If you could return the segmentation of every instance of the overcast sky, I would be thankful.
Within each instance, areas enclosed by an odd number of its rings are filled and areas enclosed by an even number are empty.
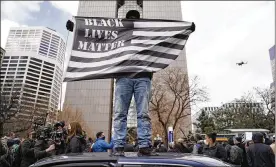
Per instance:
[[[229,102],[235,98],[239,98],[243,93],[248,91],[255,87],[268,87],[272,81],[272,75],[268,50],[275,44],[275,1],[247,1],[243,2],[235,1],[229,1],[225,2],[219,1],[182,1],[183,20],[196,22],[196,30],[190,37],[186,46],[188,70],[190,76],[198,75],[201,79],[201,84],[207,87],[210,95],[210,102],[203,105],[218,106],[223,102]],[[59,2],[55,1],[25,1],[21,2],[17,1],[1,1],[1,46],[4,47],[10,26],[46,26],[56,30],[62,34],[65,38],[67,34],[65,27],[65,22],[77,13],[78,1],[63,1]],[[249,63],[241,67],[235,64],[241,60]],[[69,42],[72,40],[69,35]]]

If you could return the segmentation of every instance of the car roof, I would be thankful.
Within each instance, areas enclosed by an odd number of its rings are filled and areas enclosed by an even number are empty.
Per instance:
[[[69,154],[50,157],[40,160],[31,166],[34,167],[38,167],[48,165],[53,165],[69,163],[93,162],[103,163],[107,163],[130,164],[166,164],[185,165],[208,166],[227,166],[227,164],[220,160],[212,158],[202,155],[184,154],[180,153],[159,153],[159,156],[148,156],[138,157],[136,152],[126,152],[124,157],[118,157],[112,156],[106,152],[104,153],[93,153],[73,154]]]

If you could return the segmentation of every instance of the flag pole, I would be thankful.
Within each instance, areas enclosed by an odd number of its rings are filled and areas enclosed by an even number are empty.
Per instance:
[[[109,116],[109,133],[108,138],[109,136],[108,140],[111,141],[112,135],[112,126],[113,120],[112,122],[113,118],[113,104],[114,88],[114,78],[112,78],[111,81],[111,85],[110,85],[111,87],[110,92],[111,90],[110,95],[110,101]],[[118,18],[118,1],[116,1],[116,4],[115,17]]]
[[[61,83],[61,87],[60,91],[61,89],[60,94],[60,112],[62,109],[62,94],[63,90],[62,92],[63,89],[63,85],[62,87],[63,83],[62,81]],[[67,46],[68,38],[69,34],[69,30],[67,30],[68,33],[67,34],[65,46],[65,54],[66,56]],[[62,67],[62,72],[64,70],[64,66],[65,62],[64,63],[65,59],[65,55],[63,60]],[[61,73],[64,74],[64,72]],[[63,79],[63,76],[62,77]]]

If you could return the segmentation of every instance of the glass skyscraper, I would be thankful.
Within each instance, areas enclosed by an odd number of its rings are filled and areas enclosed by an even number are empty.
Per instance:
[[[21,93],[18,97],[24,112],[18,112],[18,118],[23,119],[29,119],[30,115],[32,115],[32,111],[36,109],[37,115],[45,117],[48,112],[57,112],[59,103],[61,86],[62,83],[63,63],[65,55],[65,46],[64,39],[54,30],[44,27],[18,27],[14,28],[11,28],[7,39],[6,48],[5,46],[6,53],[2,60],[1,71],[1,90],[4,96],[11,96],[14,91]],[[16,108],[12,108],[12,110],[16,110]]]
[[[83,112],[84,118],[90,127],[94,135],[99,131],[103,131],[104,133],[109,134],[111,128],[109,123],[112,117],[110,107],[113,101],[112,86],[112,79],[102,79],[100,80],[96,80],[72,82],[68,82],[65,98],[65,105],[68,105]],[[161,19],[182,20],[181,3],[180,1],[160,1],[126,0],[108,1],[79,1],[78,16],[97,17],[113,17],[124,18],[129,10],[136,10],[140,12],[141,18]],[[185,50],[183,50],[177,60],[169,66],[181,67],[187,72],[187,65],[186,61]],[[130,108],[130,114],[128,117],[128,126],[132,126],[136,124],[136,116],[133,104]],[[183,129],[191,130],[191,117],[189,116],[180,123]]]

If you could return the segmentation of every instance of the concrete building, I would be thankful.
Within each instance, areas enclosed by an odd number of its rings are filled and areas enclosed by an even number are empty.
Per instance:
[[[235,108],[244,107],[248,105],[250,105],[247,107],[253,107],[251,108],[255,109],[253,108],[260,109],[263,107],[263,104],[258,102],[255,103],[251,102],[253,103],[248,103],[247,101],[247,103],[240,101],[235,100],[235,101],[228,103],[223,104],[220,108],[224,108],[222,109],[229,108]]]
[[[103,79],[101,80],[96,80],[72,82],[67,83],[67,86],[65,98],[65,105],[69,105],[82,111],[84,116],[85,121],[88,123],[91,128],[93,135],[99,131],[104,131],[107,135],[111,131],[109,122],[112,117],[111,107],[109,106],[113,103],[112,84],[112,79]],[[126,14],[129,10],[135,10],[139,11],[142,18],[166,19],[175,20],[182,20],[181,3],[180,1],[160,1],[126,0],[121,0],[113,1],[79,1],[78,16],[97,17],[115,17],[124,18]],[[183,51],[175,62],[170,66],[175,66],[180,67],[187,71],[187,66],[185,52],[183,49]],[[191,117],[189,116],[179,124],[186,128],[182,128],[186,130],[191,130]],[[132,124],[136,124],[136,117],[134,113],[131,120],[129,116],[128,125]]]
[[[20,92],[20,100],[21,104],[24,108],[24,112],[20,112],[20,118],[27,118],[31,114],[31,110],[37,109],[37,114],[43,116],[50,112],[56,112],[58,109],[62,80],[64,56],[65,56],[65,45],[64,40],[59,33],[51,29],[44,27],[20,27],[16,28],[11,28],[8,37],[6,45],[6,51],[1,68],[1,87],[4,95],[10,96],[14,90]]]
[[[0,55],[1,53],[0,58],[0,66],[1,68],[3,58],[5,54],[6,51],[1,47],[1,50]]]

